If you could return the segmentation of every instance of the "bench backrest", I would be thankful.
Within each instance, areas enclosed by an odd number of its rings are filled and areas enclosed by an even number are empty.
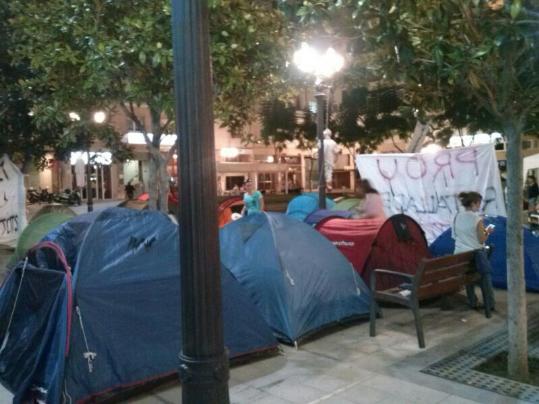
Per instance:
[[[415,285],[417,292],[417,296],[420,300],[428,298],[456,292],[464,285],[469,282],[471,276],[475,275],[474,251],[470,251],[464,253],[422,260],[415,278]]]

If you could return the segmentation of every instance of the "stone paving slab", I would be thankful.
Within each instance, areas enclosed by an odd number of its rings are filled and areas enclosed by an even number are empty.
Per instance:
[[[231,367],[230,395],[232,404],[297,404],[372,404],[406,403],[449,404],[463,403],[513,404],[525,402],[484,390],[425,374],[421,370],[503,329],[506,321],[505,315],[506,291],[496,291],[498,312],[490,319],[486,319],[483,314],[466,308],[463,297],[457,298],[453,310],[441,310],[437,305],[422,308],[427,349],[418,349],[412,313],[408,310],[397,308],[384,309],[384,318],[378,321],[378,337],[369,338],[368,322],[355,323],[347,327],[334,328],[331,332],[306,342],[297,349],[281,345],[280,352],[276,355]],[[129,399],[119,398],[115,401],[136,404],[181,404],[181,388],[179,383],[169,382],[162,386],[147,390]],[[528,294],[530,318],[539,317],[539,295]],[[0,389],[0,404],[11,402],[8,393]]]
[[[236,404],[266,403],[279,404],[303,403],[308,404],[412,404],[468,404],[477,403],[500,404],[514,404],[527,402],[422,373],[422,369],[502,329],[505,325],[506,291],[496,291],[499,311],[490,319],[486,319],[483,314],[466,308],[463,296],[459,297],[451,310],[443,310],[435,306],[422,309],[426,337],[427,349],[418,349],[412,315],[409,310],[394,308],[384,310],[384,318],[378,322],[378,335],[375,339],[368,336],[368,324],[364,322],[340,328],[300,345],[299,350],[283,345],[279,355],[231,368],[230,391],[231,403]],[[161,391],[148,392],[145,396],[126,401],[138,404],[180,403],[181,389],[179,385]],[[530,318],[539,315],[539,295],[528,294]]]

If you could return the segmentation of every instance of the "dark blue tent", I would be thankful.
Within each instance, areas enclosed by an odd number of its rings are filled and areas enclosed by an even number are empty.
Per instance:
[[[318,193],[304,193],[292,199],[287,206],[286,215],[293,217],[301,221],[304,221],[306,217],[315,211],[319,209],[319,198]],[[330,198],[326,198],[326,205],[327,209],[331,209],[335,204]]]
[[[286,342],[296,342],[301,338],[323,327],[350,317],[365,315],[369,312],[369,291],[350,263],[346,259],[330,242],[310,226],[281,214],[263,213],[245,217],[226,226],[220,230],[221,262],[249,292],[258,308],[278,338]]]
[[[14,403],[33,402],[59,402],[63,383],[62,376],[64,369],[64,357],[68,349],[68,338],[72,308],[71,291],[72,287],[70,270],[60,249],[59,253],[46,254],[39,260],[34,256],[32,260],[26,259],[17,265],[6,280],[0,293],[0,335],[2,339],[0,351],[0,375],[3,385],[14,394]],[[59,257],[56,259],[50,259],[46,268],[42,268],[43,258]],[[33,256],[36,250],[31,250]],[[56,250],[58,246],[51,246]]]
[[[0,379],[7,388],[23,399],[33,390],[43,392],[46,402],[57,403],[63,395],[77,401],[123,386],[128,386],[176,372],[180,347],[180,283],[177,227],[164,214],[115,208],[104,211],[96,216],[85,216],[67,223],[48,237],[60,244],[75,265],[73,272],[73,310],[68,310],[69,297],[63,272],[50,267],[55,264],[42,261],[39,265],[49,269],[26,268],[23,282],[21,265],[10,277],[0,293],[0,338],[4,338],[8,330],[10,335],[4,350],[0,352]],[[239,283],[225,268],[221,270],[225,329],[225,343],[232,357],[275,347],[277,342],[257,309]],[[22,286],[13,322],[6,330],[16,292]],[[82,232],[85,237],[76,239],[76,232]],[[69,328],[69,314],[74,317]]]
[[[344,218],[348,219],[352,217],[353,212],[349,211],[333,210],[325,209],[318,209],[307,216],[304,221],[308,224],[313,226],[318,224],[320,221],[331,218]]]
[[[493,272],[492,274],[493,286],[501,288],[507,288],[506,249],[506,231],[507,219],[500,216],[498,217],[485,217],[485,224],[495,224],[495,231],[490,235],[487,243],[493,247],[493,251],[490,260]],[[525,274],[526,286],[528,290],[535,291],[539,291],[539,237],[534,236],[529,229],[524,228],[524,252]],[[431,251],[434,256],[438,256],[452,254],[454,249],[454,241],[451,236],[451,229],[448,229],[437,238],[430,246]]]

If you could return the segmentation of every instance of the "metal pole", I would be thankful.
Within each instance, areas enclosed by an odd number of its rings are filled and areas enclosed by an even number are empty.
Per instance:
[[[316,112],[317,116],[317,136],[319,143],[318,160],[319,182],[319,209],[326,209],[326,184],[324,164],[325,159],[324,154],[324,136],[323,134],[325,122],[325,113],[326,95],[322,88],[317,88],[317,91],[315,95],[317,108]]]
[[[87,154],[87,159],[88,159],[86,167],[86,174],[87,202],[87,212],[92,212],[93,210],[93,193],[91,181],[91,173],[92,169],[91,168],[90,151],[88,149]]]
[[[215,150],[213,129],[212,88],[209,52],[208,7],[206,1],[194,0],[172,0],[172,12],[176,117],[178,138],[179,206],[181,286],[182,346],[179,371],[182,384],[182,404],[228,404],[228,359],[224,345],[217,212]]]

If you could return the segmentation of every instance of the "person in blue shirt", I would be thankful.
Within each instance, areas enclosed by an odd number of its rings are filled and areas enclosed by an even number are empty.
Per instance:
[[[244,206],[241,212],[242,216],[246,214],[246,215],[250,215],[264,211],[264,201],[262,193],[259,191],[254,189],[253,183],[248,179],[244,185],[245,192],[243,198]]]

